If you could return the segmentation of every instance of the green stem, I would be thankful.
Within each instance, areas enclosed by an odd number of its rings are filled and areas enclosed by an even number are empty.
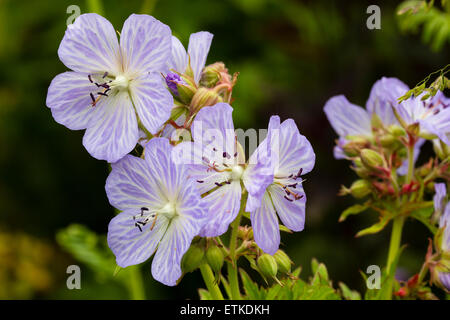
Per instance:
[[[143,284],[143,280],[140,268],[137,264],[136,266],[131,266],[127,268],[127,270],[129,274],[128,289],[129,289],[130,297],[133,300],[144,300],[146,299],[145,294],[145,290]]]
[[[207,263],[204,263],[200,265],[200,270],[205,283],[211,296],[214,300],[224,300],[224,298],[218,286],[213,273],[210,267]]]
[[[230,254],[229,253],[232,263],[228,262],[227,266],[228,274],[228,279],[230,286],[231,295],[231,299],[236,300],[240,300],[241,298],[239,287],[237,260],[236,250],[237,242],[238,231],[245,204],[245,200],[242,202],[240,211],[238,215],[231,225],[232,229],[230,240],[229,250]]]
[[[396,269],[395,267],[391,270],[393,264],[398,255],[398,252],[400,248],[402,232],[403,227],[405,218],[402,216],[398,216],[394,219],[393,223],[391,236],[387,264],[387,270],[388,280],[386,284],[388,286],[387,291],[387,299],[392,299],[392,295],[393,283]]]
[[[408,154],[408,170],[406,178],[406,184],[408,184],[412,181],[414,166],[414,146],[413,144],[407,147]]]

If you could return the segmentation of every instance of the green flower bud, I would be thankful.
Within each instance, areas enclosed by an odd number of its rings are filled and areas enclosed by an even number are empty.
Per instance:
[[[193,271],[197,269],[203,261],[204,256],[205,254],[204,249],[195,244],[196,245],[192,245],[184,255],[181,262],[181,267],[184,273],[192,272]]]
[[[274,257],[268,254],[264,254],[259,257],[257,261],[257,265],[262,275],[266,278],[275,278],[276,275],[278,271],[278,268],[277,263]]]
[[[384,125],[379,116],[375,113],[373,113],[371,119],[371,125],[373,129],[380,129],[384,127]]]
[[[410,124],[407,128],[407,130],[411,135],[416,137],[419,136],[420,132],[420,125],[417,123],[412,123],[414,124]]]
[[[202,107],[207,106],[211,106],[223,101],[222,97],[214,91],[214,90],[201,87],[195,93],[191,101],[190,105],[193,111],[195,112],[199,111]]]
[[[277,264],[278,270],[280,273],[284,273],[285,274],[290,273],[291,269],[291,266],[293,263],[289,257],[284,251],[280,250],[279,250],[274,254],[273,258],[274,257]]]
[[[224,256],[221,250],[221,249],[214,245],[215,246],[210,246],[207,250],[205,256],[206,256],[206,260],[214,272],[219,273],[222,268],[224,261]]]
[[[397,125],[390,125],[388,129],[391,134],[396,137],[400,137],[405,135],[406,133],[404,129],[401,126]]]
[[[371,193],[371,184],[367,180],[360,179],[358,180],[354,181],[349,190],[349,193],[354,197],[359,199],[364,197]]]
[[[380,137],[380,142],[383,147],[388,148],[394,146],[395,146],[398,141],[396,137],[394,135],[390,134],[387,134]]]
[[[360,154],[361,160],[364,166],[370,169],[377,169],[384,166],[384,160],[382,156],[380,154],[373,150],[369,149],[363,149]]]
[[[175,98],[182,102],[183,104],[188,105],[189,105],[197,90],[194,86],[177,83],[176,85],[178,94],[177,98],[176,96]]]

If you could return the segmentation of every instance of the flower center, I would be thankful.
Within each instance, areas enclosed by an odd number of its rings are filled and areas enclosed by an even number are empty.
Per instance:
[[[112,90],[117,91],[121,91],[128,90],[130,79],[124,75],[120,75],[116,76],[113,81],[112,76],[108,76],[108,71],[103,74],[88,74],[88,80],[96,87],[96,92],[94,91],[89,93],[91,100],[92,100],[91,104],[94,108],[102,97],[108,97]]]
[[[176,211],[176,209],[173,203],[169,202],[164,206],[164,207],[157,211],[157,214],[160,214],[165,216],[166,218],[170,220],[179,214]]]
[[[236,165],[232,167],[231,174],[231,179],[234,180],[240,180],[244,172],[244,171],[243,167],[239,165]]]
[[[128,78],[123,75],[119,75],[110,83],[110,87],[116,88],[119,90],[127,90],[130,82]]]

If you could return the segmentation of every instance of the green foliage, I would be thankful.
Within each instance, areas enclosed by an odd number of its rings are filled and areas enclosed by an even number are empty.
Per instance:
[[[245,294],[245,299],[251,300],[255,299],[262,300],[337,300],[343,299],[356,300],[360,299],[360,295],[355,291],[350,290],[344,283],[339,283],[340,290],[334,289],[330,280],[326,266],[314,259],[311,261],[312,271],[312,276],[307,282],[299,278],[301,270],[300,266],[287,277],[280,280],[282,285],[275,283],[272,286],[266,287],[261,286],[254,282],[246,272],[241,269],[240,273]]]
[[[431,48],[435,51],[441,50],[445,43],[450,40],[450,5],[441,0],[442,10],[436,7],[433,0],[429,2],[413,0],[411,1],[405,1],[400,4],[397,12],[400,29],[407,32],[412,32],[416,33],[421,26],[423,26],[422,39],[423,42],[431,45]]]

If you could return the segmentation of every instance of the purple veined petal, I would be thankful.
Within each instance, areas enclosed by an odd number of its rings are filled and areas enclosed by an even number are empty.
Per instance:
[[[73,24],[69,25],[61,42],[58,51],[58,55],[61,61],[69,68],[75,71],[85,73],[103,73],[106,71],[117,76],[120,70],[120,49],[115,30],[109,21],[101,16],[94,13],[87,13],[79,16]]]
[[[285,226],[291,230],[296,232],[304,230],[306,197],[303,188],[301,184],[297,185],[297,186],[293,191],[302,196],[302,198],[295,200],[288,200],[285,198],[286,194],[281,186],[273,184],[269,187],[268,191],[271,197],[273,204],[278,215],[280,219]]]
[[[115,95],[101,99],[101,104],[96,105],[96,110],[93,114],[83,139],[83,144],[87,150],[94,158],[112,163],[117,161],[133,150],[139,138],[138,127],[135,112],[128,93],[120,92]]]
[[[424,119],[417,121],[419,122],[421,131],[424,131],[435,135],[446,144],[450,146],[450,142],[447,135],[450,131],[450,108],[446,108],[448,109],[443,109],[438,113],[430,116]]]
[[[217,187],[216,183],[222,183],[229,180],[229,174],[225,172],[219,172],[210,170],[209,168],[202,158],[206,156],[209,160],[210,153],[208,153],[209,150],[204,148],[202,144],[191,142],[182,142],[173,148],[172,157],[176,164],[188,168],[189,176],[197,183],[197,187],[200,193],[203,194]]]
[[[306,174],[312,170],[315,164],[315,154],[311,145],[305,136],[301,135],[293,119],[287,119],[281,124],[279,140],[274,139],[272,143],[272,149],[279,153],[279,161],[278,166],[275,167],[275,176],[287,176],[291,174],[296,174],[302,168],[302,174]]]
[[[424,107],[424,103],[418,98],[410,98],[410,99],[403,101],[399,104],[395,105],[394,106],[400,117],[407,124],[412,124],[417,122],[423,115],[426,110]]]
[[[375,113],[379,116],[383,124],[387,126],[393,124],[397,124],[398,122],[391,107],[398,104],[397,99],[406,93],[409,89],[409,87],[397,78],[392,78],[382,77],[381,79],[376,81],[371,90],[369,98],[366,104],[366,109],[370,114]]]
[[[421,147],[427,141],[424,139],[419,139],[416,143],[414,147],[413,156],[414,160],[414,164],[415,164],[419,156]],[[397,174],[402,175],[402,176],[407,174],[408,168],[408,160],[407,158],[397,170]]]
[[[152,210],[160,209],[167,202],[167,198],[162,192],[159,186],[149,171],[147,162],[140,158],[131,155],[127,155],[116,163],[111,164],[112,169],[106,181],[105,187],[108,198],[111,205],[120,210],[126,210],[131,209],[139,211],[141,207],[146,207]]]
[[[188,53],[190,60],[190,64],[194,74],[194,79],[197,84],[200,80],[202,69],[205,67],[207,56],[209,52],[213,36],[214,35],[208,32],[203,31],[191,34],[189,41],[188,49]]]
[[[442,242],[442,248],[445,252],[446,251],[450,250],[450,203],[449,201],[446,205],[440,218],[439,225],[440,229],[445,227]]]
[[[348,158],[343,149],[343,147],[347,142],[347,140],[341,137],[337,140],[337,143],[333,150],[333,154],[336,160],[337,159],[346,159]]]
[[[171,57],[169,61],[169,70],[172,69],[180,73],[184,73],[186,70],[187,66],[189,62],[189,58],[185,49],[178,38],[174,36],[172,36],[172,53]]]
[[[263,196],[267,188],[273,181],[275,166],[279,161],[277,153],[273,153],[272,148],[272,140],[279,137],[273,133],[279,134],[280,120],[278,116],[272,116],[269,122],[267,137],[263,140],[250,157],[242,178],[245,187],[248,192],[248,196],[245,211],[250,212],[255,211],[261,204]]]
[[[171,31],[169,27],[151,16],[142,14],[132,14],[125,22],[121,32],[120,41],[122,56],[122,60],[124,71],[130,74],[142,74],[148,72],[159,72],[164,69],[171,53]]]
[[[163,123],[169,119],[173,104],[173,98],[169,91],[165,87],[161,81],[161,75],[155,72],[151,72],[141,76],[133,80],[130,85],[130,93],[135,108],[141,122],[148,131],[153,134],[158,132]]]
[[[435,186],[435,194],[433,198],[434,206],[435,211],[442,212],[444,207],[443,205],[443,201],[445,198],[447,194],[446,185],[445,183],[435,183],[434,188]]]
[[[440,272],[438,273],[439,279],[440,281],[445,288],[450,291],[450,273],[446,272]]]
[[[331,125],[337,134],[341,137],[345,137],[349,135],[364,135],[368,136],[371,135],[371,119],[367,112],[362,108],[349,102],[342,94],[331,98],[325,103],[324,111]]]
[[[188,249],[194,236],[197,235],[201,226],[198,224],[179,217],[175,217],[171,222],[163,238],[160,243],[152,263],[152,276],[158,281],[169,286],[174,286],[182,274],[180,265],[182,257]]]
[[[251,212],[250,217],[252,225],[254,236],[255,241],[260,248],[266,253],[273,255],[278,250],[280,242],[280,234],[278,220],[277,216],[268,192],[266,192],[263,197],[263,200],[261,205],[258,209],[253,212]]]
[[[74,72],[65,72],[56,76],[52,81],[49,87],[47,97],[46,104],[51,109],[54,120],[72,130],[86,129],[94,109],[91,104],[92,101],[89,93],[94,93],[99,90],[88,80],[87,75]]]
[[[116,257],[116,261],[119,266],[123,268],[141,263],[147,260],[155,251],[160,241],[167,229],[169,222],[163,215],[159,215],[156,220],[155,225],[151,228],[152,223],[148,223],[139,229],[136,225],[136,221],[133,217],[139,214],[139,211],[130,209],[123,212],[114,217],[109,224],[107,238],[108,245]]]
[[[229,184],[225,184],[202,199],[207,203],[208,211],[208,217],[207,222],[200,232],[199,236],[206,237],[214,237],[219,236],[226,232],[230,223],[234,221],[239,212],[242,191],[239,181],[234,181]]]
[[[222,152],[227,152],[232,155],[235,153],[235,134],[232,116],[233,109],[228,103],[217,103],[216,105],[208,107],[203,107],[198,113],[191,127],[192,136],[195,142],[200,143],[205,147],[213,148],[217,149],[217,156],[219,159]]]

